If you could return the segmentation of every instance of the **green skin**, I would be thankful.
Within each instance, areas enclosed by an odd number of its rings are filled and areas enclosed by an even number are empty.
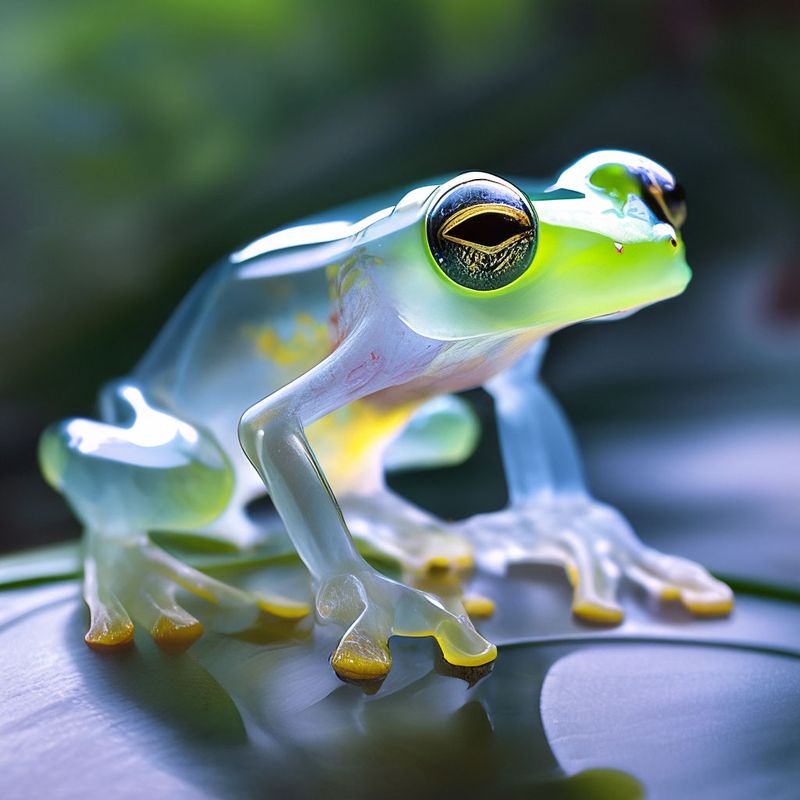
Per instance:
[[[281,598],[241,592],[190,569],[152,545],[147,531],[167,529],[213,534],[244,546],[265,536],[245,513],[247,502],[267,491],[313,581],[317,617],[347,628],[331,660],[340,677],[381,678],[392,664],[386,641],[393,635],[435,636],[448,662],[477,667],[494,659],[497,650],[477,633],[458,599],[443,600],[389,579],[370,568],[354,547],[351,532],[418,574],[432,565],[464,566],[473,555],[483,567],[499,571],[515,561],[562,563],[574,583],[574,613],[594,621],[617,623],[623,614],[615,599],[617,581],[623,574],[664,598],[679,598],[696,614],[727,613],[732,593],[698,565],[645,548],[618,513],[589,497],[567,423],[536,376],[546,336],[572,323],[624,313],[681,293],[691,278],[675,218],[652,212],[647,186],[674,186],[672,176],[654,162],[620,150],[585,155],[548,189],[473,172],[414,190],[383,210],[347,209],[331,221],[297,226],[256,241],[213,269],[190,294],[130,378],[111,385],[101,395],[102,421],[69,420],[46,430],[39,450],[44,474],[67,498],[86,528],[85,596],[92,619],[86,642],[95,648],[125,645],[133,635],[132,617],[148,627],[164,648],[179,649],[193,642],[203,627],[174,600],[177,584],[227,607],[264,609],[291,618],[309,610]],[[487,180],[525,198],[538,218],[537,251],[525,273],[504,287],[487,291],[459,286],[439,267],[429,247],[426,221],[439,200],[474,180]],[[453,463],[468,456],[477,436],[474,416],[452,393],[483,385],[494,395],[511,503],[506,510],[450,525],[436,519],[391,493],[383,481],[383,467]]]

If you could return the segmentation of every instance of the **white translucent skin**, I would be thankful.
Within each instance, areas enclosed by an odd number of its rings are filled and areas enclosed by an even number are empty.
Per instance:
[[[386,643],[392,635],[435,635],[447,660],[464,667],[492,661],[496,649],[476,632],[458,599],[441,600],[380,575],[357,553],[350,531],[418,574],[431,566],[465,567],[474,548],[478,563],[496,571],[521,560],[564,564],[575,587],[574,611],[591,620],[613,623],[622,617],[614,592],[622,574],[663,597],[678,597],[699,614],[728,610],[731,592],[699,566],[645,549],[618,513],[594,501],[585,490],[574,444],[565,421],[537,377],[545,335],[567,322],[545,323],[533,313],[523,327],[519,300],[511,326],[498,313],[504,301],[455,294],[433,267],[419,227],[436,187],[425,186],[406,194],[398,204],[365,216],[360,210],[264,236],[212,270],[187,297],[131,377],[109,387],[101,395],[102,422],[68,420],[44,433],[40,453],[46,478],[64,493],[87,529],[85,596],[93,618],[87,641],[94,646],[122,645],[132,636],[132,618],[144,624],[167,648],[191,643],[202,628],[176,601],[177,586],[239,611],[260,608],[291,619],[305,613],[301,603],[238,592],[185,566],[151,545],[147,533],[160,528],[213,534],[245,547],[263,535],[244,510],[248,502],[267,491],[313,581],[318,618],[347,628],[332,659],[338,673],[345,678],[381,678],[392,663]],[[449,463],[467,456],[477,433],[471,412],[449,394],[484,384],[495,400],[510,499],[509,509],[454,525],[436,519],[389,492],[383,480],[383,457],[402,465]],[[608,215],[608,200],[590,192],[587,197],[536,205],[566,237],[570,218],[581,241],[595,248],[606,225],[609,238],[666,247],[676,232],[653,217],[641,234],[642,215],[633,197],[622,211]],[[686,280],[678,262],[663,258],[668,277],[652,268],[653,290],[640,282],[641,304],[679,292]],[[331,413],[334,424],[314,435],[322,463],[309,443],[308,428]],[[621,310],[613,294],[589,316]],[[442,297],[439,305],[418,294],[422,286]],[[575,170],[586,169],[575,167],[561,179],[576,189]],[[460,335],[431,335],[432,330],[457,331]]]

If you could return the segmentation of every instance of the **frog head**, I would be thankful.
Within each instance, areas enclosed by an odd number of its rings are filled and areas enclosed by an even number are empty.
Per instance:
[[[382,261],[390,268],[380,271],[391,300],[406,323],[420,334],[441,339],[456,339],[534,329],[547,333],[578,322],[621,315],[681,293],[691,277],[679,230],[686,216],[682,190],[670,173],[652,160],[629,152],[610,150],[590,153],[562,172],[552,185],[541,190],[526,181],[509,181],[483,172],[465,173],[436,186],[415,190],[396,206],[395,215],[408,214],[413,220],[400,236],[381,239]]]

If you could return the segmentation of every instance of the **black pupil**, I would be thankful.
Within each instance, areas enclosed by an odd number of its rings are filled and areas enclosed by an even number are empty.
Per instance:
[[[443,273],[454,282],[471,289],[486,291],[501,288],[513,282],[525,272],[532,263],[537,246],[538,225],[535,212],[520,191],[511,186],[490,178],[477,177],[457,185],[443,194],[430,210],[426,223],[427,242],[433,259]]]
[[[676,183],[673,187],[668,188],[662,185],[659,187],[668,215],[655,196],[651,179],[645,176],[640,176],[642,191],[642,199],[647,206],[661,222],[672,223],[683,214],[685,203],[685,193],[681,185]]]
[[[458,224],[449,230],[447,235],[467,242],[471,242],[486,247],[495,247],[522,233],[526,230],[519,220],[498,212],[489,212],[476,215]]]

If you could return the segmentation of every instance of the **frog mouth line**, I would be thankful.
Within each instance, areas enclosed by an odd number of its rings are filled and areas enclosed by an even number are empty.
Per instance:
[[[600,322],[607,321],[613,321],[626,318],[636,313],[648,305],[646,302],[641,304],[638,304],[612,312],[591,317],[585,321],[592,322],[596,321]]]
[[[450,216],[439,229],[439,236],[445,240],[465,246],[489,255],[495,255],[532,234],[530,220],[525,212],[502,203],[486,203],[462,209]]]

